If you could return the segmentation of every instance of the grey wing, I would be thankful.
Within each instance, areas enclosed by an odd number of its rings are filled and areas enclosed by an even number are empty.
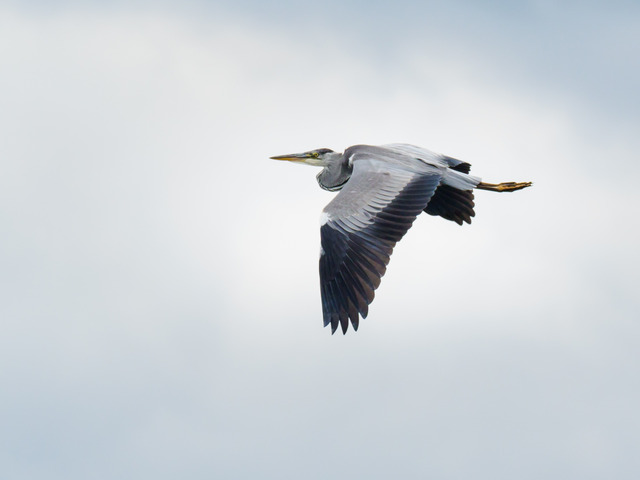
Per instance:
[[[364,319],[368,312],[368,305],[374,300],[374,291],[379,285],[395,245],[404,235],[429,202],[441,180],[439,172],[417,172],[386,165],[376,160],[361,159],[353,162],[353,172],[351,178],[336,197],[323,210],[321,236],[320,278],[324,325],[331,324],[333,334],[340,323],[343,333],[347,331],[350,318],[354,329],[358,328],[360,314]]]
[[[390,144],[383,147],[405,154],[413,156],[433,165],[444,166],[469,175],[471,165],[468,163],[452,157],[436,153],[423,148],[408,144]]]

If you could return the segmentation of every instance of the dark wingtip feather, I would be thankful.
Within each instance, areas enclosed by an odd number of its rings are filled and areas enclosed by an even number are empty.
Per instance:
[[[339,318],[343,334],[346,334],[347,330],[348,330],[349,320],[348,316],[343,312],[342,311]]]
[[[431,199],[424,211],[430,215],[439,216],[455,222],[461,226],[464,222],[471,224],[471,218],[475,216],[474,206],[475,207],[473,191],[469,191],[459,190],[448,185],[440,185]]]
[[[335,333],[338,327],[339,321],[338,316],[336,313],[332,313],[331,316],[331,325],[332,335]]]
[[[450,164],[449,168],[466,174],[470,174],[471,164],[449,156],[444,156],[445,161]]]

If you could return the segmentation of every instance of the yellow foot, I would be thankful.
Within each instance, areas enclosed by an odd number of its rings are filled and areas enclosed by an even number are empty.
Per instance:
[[[480,189],[499,192],[510,192],[522,189],[531,186],[533,182],[505,182],[498,184],[491,184],[482,182],[478,184],[477,188]]]

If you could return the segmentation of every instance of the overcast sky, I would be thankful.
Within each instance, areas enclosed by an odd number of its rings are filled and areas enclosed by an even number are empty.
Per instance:
[[[420,2],[398,1],[244,2],[3,2],[0,8],[0,385],[0,477],[10,479],[426,479],[636,479],[640,474],[640,334],[638,180],[640,173],[640,7],[637,2]],[[325,147],[341,150],[353,144],[413,143],[472,163],[472,172],[489,182],[533,180],[533,188],[507,195],[477,192],[474,224],[462,227],[425,214],[397,246],[368,318],[344,337],[323,329],[318,278],[319,214],[332,195],[317,188],[314,169],[270,161],[268,156]]]

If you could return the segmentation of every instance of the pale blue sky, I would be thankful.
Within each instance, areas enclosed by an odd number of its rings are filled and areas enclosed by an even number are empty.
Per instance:
[[[639,473],[640,418],[638,295],[640,227],[635,208],[638,203],[640,10],[636,2],[487,2],[247,2],[206,3],[5,2],[0,8],[0,361],[0,477],[15,479],[210,478],[635,479]],[[398,245],[370,313],[357,334],[331,336],[322,326],[317,267],[319,213],[332,196],[316,187],[314,169],[271,162],[268,156],[320,147],[342,149],[354,143],[410,142],[463,159],[486,181],[533,180],[535,187],[512,195],[477,194],[474,224],[462,227],[424,215]]]

